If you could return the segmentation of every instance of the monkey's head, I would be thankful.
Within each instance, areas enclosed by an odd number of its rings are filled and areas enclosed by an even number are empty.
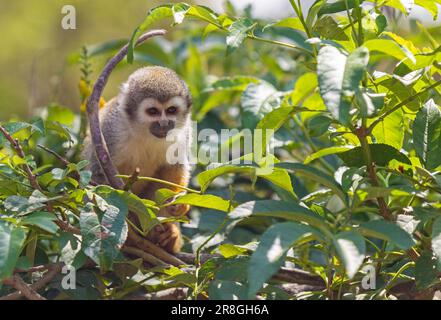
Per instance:
[[[168,132],[173,129],[179,129],[185,126],[190,113],[192,101],[188,88],[184,81],[173,71],[167,68],[156,66],[154,67],[146,67],[139,69],[130,75],[127,82],[122,85],[120,96],[120,102],[128,116],[129,120],[137,127],[145,128],[145,130],[157,138],[165,138]]]

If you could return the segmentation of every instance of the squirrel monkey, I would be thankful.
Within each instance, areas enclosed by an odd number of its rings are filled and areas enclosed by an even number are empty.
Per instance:
[[[100,111],[100,121],[101,129],[109,151],[110,156],[119,173],[129,175],[139,168],[141,176],[153,177],[171,182],[183,186],[187,186],[190,178],[190,166],[186,154],[181,159],[178,163],[170,163],[167,159],[167,151],[171,144],[177,145],[184,153],[189,153],[191,140],[191,109],[192,101],[187,85],[175,72],[167,68],[155,66],[141,68],[130,75],[127,81],[121,87],[119,95],[108,102]],[[178,223],[169,222],[157,227],[149,233],[148,239],[159,245],[168,251],[174,253],[178,252],[182,246],[182,238]],[[106,184],[107,182],[95,154],[94,148],[91,142],[90,133],[85,140],[83,156],[89,161],[94,180],[99,183]],[[153,182],[138,181],[132,185],[132,191],[140,197],[148,199],[154,199],[155,191],[161,188],[167,188],[177,192],[183,190]],[[180,216],[186,214],[189,209],[189,205],[177,204],[160,209],[159,216]],[[174,141],[167,141],[166,136],[172,129],[175,136]]]

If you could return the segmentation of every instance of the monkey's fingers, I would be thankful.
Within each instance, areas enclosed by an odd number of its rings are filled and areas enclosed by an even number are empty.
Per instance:
[[[190,205],[186,204],[174,204],[176,205],[172,205],[165,207],[167,214],[173,216],[177,217],[185,215],[190,209]]]
[[[174,253],[179,251],[182,246],[182,242],[181,235],[179,228],[175,225],[173,224],[169,224],[166,231],[162,233],[158,236],[158,243],[161,247],[170,252]]]

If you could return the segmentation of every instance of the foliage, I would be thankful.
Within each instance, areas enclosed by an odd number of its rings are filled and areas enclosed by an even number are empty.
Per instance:
[[[15,121],[2,125],[22,146],[25,156],[20,156],[16,144],[0,135],[0,281],[10,278],[14,271],[30,270],[33,266],[61,261],[77,268],[77,290],[67,290],[60,285],[61,277],[55,279],[40,292],[48,298],[91,299],[101,298],[112,299],[125,298],[136,292],[155,292],[174,287],[187,287],[189,297],[254,299],[258,295],[267,299],[389,299],[409,296],[412,290],[429,295],[440,287],[439,275],[441,271],[440,153],[441,143],[440,51],[438,42],[425,30],[431,44],[421,46],[393,32],[394,16],[384,14],[386,5],[407,14],[408,10],[400,1],[374,1],[373,7],[359,7],[363,0],[329,2],[317,0],[304,16],[300,1],[289,0],[298,16],[271,23],[255,20],[246,12],[241,18],[230,5],[228,13],[218,14],[206,7],[180,3],[154,7],[132,35],[128,60],[165,65],[174,69],[186,79],[194,98],[193,116],[200,128],[238,128],[240,132],[219,147],[226,148],[233,139],[241,139],[242,129],[275,129],[275,167],[269,175],[265,170],[270,156],[250,167],[230,162],[207,168],[201,164],[196,165],[191,189],[175,201],[193,205],[192,218],[182,227],[187,240],[184,250],[192,253],[193,262],[184,267],[147,263],[144,255],[123,254],[121,249],[128,236],[129,211],[138,216],[142,235],[164,220],[155,216],[173,194],[163,188],[154,201],[141,199],[130,192],[91,184],[91,174],[78,156],[84,134],[84,109],[80,115],[56,104],[47,107],[44,114],[27,122]],[[181,40],[170,43],[163,39],[146,44],[135,50],[133,46],[138,36],[162,19],[170,19],[182,33]],[[292,268],[293,264],[316,279],[316,285],[301,292],[286,292],[277,285],[290,282],[277,275],[281,267]],[[95,55],[110,55],[115,47],[105,44],[89,58],[87,49],[83,49],[82,103],[86,100],[84,86],[89,80],[89,61]],[[376,287],[369,290],[360,286],[367,272],[365,266],[374,266]],[[438,10],[429,1],[417,3],[436,16]],[[406,285],[409,290],[400,293],[397,284]],[[4,285],[0,292],[7,295],[12,289]],[[209,259],[202,259],[202,250],[210,253]],[[211,148],[207,141],[198,148]],[[38,145],[50,147],[49,153]]]

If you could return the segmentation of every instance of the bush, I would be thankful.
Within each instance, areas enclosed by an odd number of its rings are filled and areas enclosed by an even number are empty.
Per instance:
[[[80,94],[83,103],[80,115],[56,104],[49,105],[43,114],[28,121],[12,121],[2,125],[0,141],[0,278],[3,282],[0,293],[6,299],[14,298],[120,299],[134,296],[172,298],[178,288],[184,297],[219,299],[253,299],[257,296],[267,299],[364,299],[431,298],[440,287],[441,255],[441,218],[440,205],[441,131],[439,45],[430,31],[418,26],[430,43],[423,47],[393,32],[394,15],[385,15],[383,2],[375,2],[373,7],[361,7],[362,0],[318,1],[303,15],[300,1],[290,0],[297,16],[268,24],[252,18],[247,10],[241,18],[231,5],[225,14],[218,14],[205,7],[181,3],[153,8],[129,41],[128,62],[160,64],[175,69],[189,84],[194,100],[193,116],[198,122],[198,128],[239,128],[237,135],[223,142],[221,147],[229,147],[233,140],[241,141],[245,129],[273,129],[275,154],[267,153],[258,164],[246,165],[232,161],[207,168],[202,163],[196,166],[191,187],[175,201],[193,205],[191,220],[182,227],[187,240],[183,253],[173,256],[146,245],[140,236],[125,244],[130,227],[142,235],[164,220],[155,216],[171,193],[163,189],[154,200],[141,199],[129,191],[93,184],[85,161],[81,161],[79,154],[86,127],[85,105],[91,89],[90,63],[97,54],[111,56],[122,43],[114,42],[87,48],[69,58],[81,66]],[[140,35],[158,21],[171,18],[176,25],[176,41],[151,40],[134,51],[134,43]],[[142,224],[139,228],[128,220],[129,211],[137,215]],[[418,2],[436,16],[437,7],[430,2]],[[387,4],[397,10],[407,11],[398,0]],[[265,169],[273,161],[276,167],[269,174]],[[211,148],[208,141],[199,148]],[[32,282],[31,291],[22,290]]]

